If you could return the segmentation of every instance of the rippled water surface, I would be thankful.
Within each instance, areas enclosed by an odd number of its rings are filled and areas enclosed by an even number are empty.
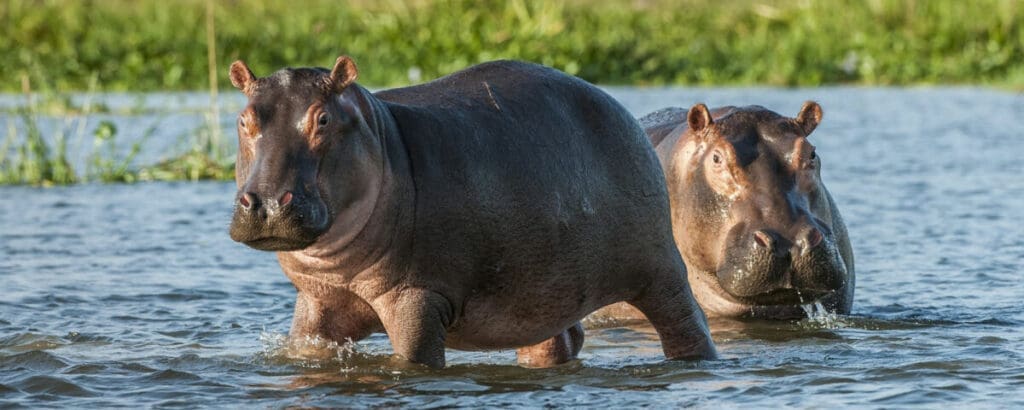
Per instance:
[[[792,117],[806,98],[820,101],[827,114],[812,139],[823,159],[823,176],[846,219],[855,249],[858,278],[853,315],[846,317],[823,315],[795,322],[711,323],[722,360],[695,363],[664,362],[653,329],[643,326],[589,330],[580,360],[551,370],[517,368],[513,352],[448,352],[449,367],[440,371],[402,368],[389,361],[390,347],[384,334],[341,347],[315,340],[286,341],[295,292],[272,256],[232,242],[226,234],[234,188],[231,183],[150,183],[131,185],[89,185],[60,188],[0,187],[0,407],[279,406],[359,407],[364,406],[687,406],[722,408],[935,406],[958,402],[976,408],[1024,406],[1024,167],[1024,96],[980,89],[823,89],[795,90],[753,89],[611,89],[637,116],[668,105],[762,105]],[[202,115],[186,109],[205,103],[197,96],[149,96],[148,105],[175,101],[147,157],[158,158],[173,138],[195,127]],[[157,115],[109,117],[124,127],[157,121]],[[224,102],[229,111],[238,110],[240,98]]]

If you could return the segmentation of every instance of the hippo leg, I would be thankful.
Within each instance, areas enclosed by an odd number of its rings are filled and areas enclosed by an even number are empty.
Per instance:
[[[349,340],[355,341],[365,338],[375,331],[379,331],[382,327],[376,314],[367,303],[355,296],[350,294],[333,297],[326,301],[316,299],[304,292],[299,291],[296,299],[294,316],[289,334],[293,337],[312,337],[319,336],[340,343],[344,343]]]
[[[660,281],[659,286],[652,286],[637,299],[628,303],[635,307],[649,319],[659,336],[666,358],[670,360],[681,359],[713,359],[717,357],[704,314],[694,300],[686,283],[676,280]]]
[[[575,359],[582,347],[584,339],[584,332],[581,324],[577,322],[576,324],[555,336],[537,344],[517,349],[517,361],[520,366],[531,368],[544,368],[562,364]]]
[[[398,294],[390,295],[380,298],[381,304],[374,305],[381,314],[381,318],[392,345],[395,354],[411,362],[426,365],[433,368],[443,368],[445,364],[445,349],[446,329],[452,323],[453,309],[447,299],[439,294],[421,289],[407,289]]]

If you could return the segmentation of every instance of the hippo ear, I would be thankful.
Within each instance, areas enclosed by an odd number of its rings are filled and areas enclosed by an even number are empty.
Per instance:
[[[249,86],[253,84],[256,79],[252,72],[243,61],[238,60],[231,65],[229,74],[232,84],[237,88],[248,94]]]
[[[337,58],[336,63],[331,72],[330,77],[335,90],[339,93],[356,80],[358,73],[356,65],[350,57],[346,56],[341,56]]]
[[[819,124],[823,116],[822,110],[819,104],[813,101],[806,101],[803,105],[801,110],[796,118],[796,122],[806,136],[807,135],[811,134]]]
[[[692,132],[697,133],[702,131],[713,123],[712,117],[706,105],[699,102],[690,109],[687,115],[688,126]]]

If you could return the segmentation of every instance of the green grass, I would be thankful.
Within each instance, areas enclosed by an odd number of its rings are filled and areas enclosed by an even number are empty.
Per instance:
[[[340,52],[353,56],[361,67],[360,82],[372,86],[394,86],[431,79],[479,62],[500,58],[517,58],[551,65],[593,82],[605,84],[772,85],[961,83],[1021,87],[1024,76],[1024,4],[1018,0],[773,0],[674,1],[662,0],[519,0],[497,1],[456,0],[374,1],[300,0],[269,2],[239,0],[215,2],[216,46],[219,81],[226,85],[226,67],[235,59],[244,58],[259,76],[288,65],[329,65]],[[206,33],[198,23],[204,21],[206,1],[111,0],[86,2],[9,0],[0,10],[0,79],[30,75],[35,83],[48,79],[45,90],[84,90],[91,75],[97,75],[104,91],[197,90],[208,85]],[[0,90],[15,91],[18,84],[0,81]]]

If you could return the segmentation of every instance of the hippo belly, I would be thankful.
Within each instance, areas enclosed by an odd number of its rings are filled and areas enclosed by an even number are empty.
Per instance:
[[[451,279],[444,284],[434,284],[439,291],[462,303],[458,319],[448,328],[446,343],[449,347],[468,350],[499,349],[533,345],[560,333],[594,310],[616,301],[633,299],[645,288],[657,281],[652,274],[675,270],[664,264],[677,258],[672,246],[642,246],[658,242],[662,232],[639,228],[650,224],[647,215],[634,211],[643,204],[630,205],[631,212],[626,212],[617,204],[633,202],[645,197],[627,195],[614,191],[604,195],[575,195],[555,189],[561,184],[554,183],[533,188],[548,191],[538,195],[542,200],[516,204],[502,212],[494,212],[498,217],[460,212],[459,218],[471,218],[477,223],[457,224],[446,223],[443,230],[449,233],[445,241],[430,241],[443,246],[428,246],[424,252],[433,266],[448,266]],[[480,258],[470,263],[464,258],[448,258],[453,248],[463,248]],[[571,180],[563,185],[586,186]],[[623,237],[630,237],[633,242],[621,243]],[[441,222],[451,220],[435,213]],[[453,287],[451,283],[463,284],[464,288]],[[522,218],[520,222],[508,223],[516,218]],[[489,225],[499,229],[487,229]]]
[[[560,333],[570,327],[593,309],[570,299],[553,298],[551,293],[543,292],[536,292],[532,294],[520,294],[486,295],[468,300],[465,306],[465,312],[454,325],[448,329],[446,346],[460,350],[477,350],[506,349],[534,345]],[[546,320],[537,320],[540,316]],[[523,303],[528,300],[534,303]]]

